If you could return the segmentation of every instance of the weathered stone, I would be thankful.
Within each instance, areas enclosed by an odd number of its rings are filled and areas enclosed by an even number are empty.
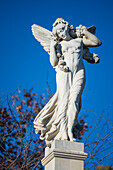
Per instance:
[[[45,170],[83,170],[84,168],[84,160],[86,159],[87,155],[88,154],[84,153],[84,144],[82,143],[66,141],[60,141],[56,140],[52,143],[51,148],[47,147],[45,150],[45,156],[42,160],[42,164],[45,166]]]
[[[57,139],[58,140],[63,140],[76,141],[75,132],[74,134],[75,128],[74,128],[77,123],[78,114],[81,108],[81,97],[85,84],[85,70],[83,60],[84,59],[91,63],[98,63],[99,61],[98,54],[90,53],[88,47],[95,47],[101,45],[101,41],[94,35],[96,27],[93,26],[89,28],[81,25],[74,30],[74,26],[69,26],[68,22],[61,18],[58,18],[53,25],[53,30],[51,32],[37,25],[33,25],[32,28],[33,34],[35,37],[49,54],[50,58],[51,65],[55,68],[57,73],[56,76],[57,86],[57,90],[55,94],[51,99],[36,117],[34,121],[34,125],[36,129],[36,133],[40,133],[40,139],[45,139],[47,145],[50,146],[53,141]]]

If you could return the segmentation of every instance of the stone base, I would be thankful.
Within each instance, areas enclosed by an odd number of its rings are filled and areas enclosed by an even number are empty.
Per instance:
[[[84,153],[84,144],[82,143],[66,141],[59,140],[55,140],[52,144],[51,148],[47,147],[46,146],[45,152],[45,156],[42,160],[42,165],[45,166],[45,170],[84,170],[84,161],[87,157],[87,155],[88,154]]]

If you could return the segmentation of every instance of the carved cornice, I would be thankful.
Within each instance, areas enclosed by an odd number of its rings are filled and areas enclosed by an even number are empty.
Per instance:
[[[54,150],[50,152],[47,156],[42,159],[42,163],[44,167],[47,163],[48,163],[54,158],[60,158],[71,159],[84,161],[87,157],[87,154],[83,152],[69,151],[67,150],[63,151],[65,150],[54,149]]]

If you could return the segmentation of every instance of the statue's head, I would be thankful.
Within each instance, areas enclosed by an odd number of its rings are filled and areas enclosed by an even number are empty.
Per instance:
[[[69,26],[69,23],[62,18],[57,18],[55,22],[53,24],[53,28],[57,26],[58,24],[62,24],[61,23],[66,25]]]
[[[68,36],[69,32],[69,23],[63,19],[61,18],[59,18],[54,22],[53,26],[53,30],[52,31],[54,36],[58,38],[56,39],[63,40],[67,39],[67,38],[69,35]]]
[[[59,18],[54,22],[53,27],[53,31],[52,29],[53,34],[57,39],[61,41],[62,40],[66,40],[70,37],[68,36],[72,36],[72,31],[73,33],[74,27],[73,26],[69,26],[69,23],[62,18]]]

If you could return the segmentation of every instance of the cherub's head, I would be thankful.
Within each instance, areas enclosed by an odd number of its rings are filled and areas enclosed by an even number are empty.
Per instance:
[[[64,40],[68,40],[69,39],[71,35],[70,34],[70,30],[72,30],[71,27],[70,27],[68,22],[61,18],[59,18],[54,22],[53,27],[53,31],[52,29],[53,34],[59,41]]]

